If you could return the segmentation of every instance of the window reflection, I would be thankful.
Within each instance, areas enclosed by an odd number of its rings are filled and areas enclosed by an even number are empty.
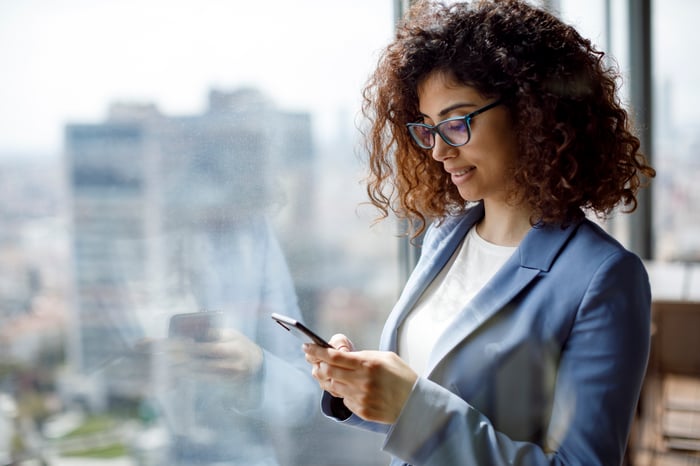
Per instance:
[[[299,316],[327,337],[341,329],[372,348],[399,286],[394,231],[370,232],[371,214],[356,209],[364,198],[356,155],[355,115],[362,81],[373,60],[373,54],[391,33],[391,2],[364,1],[340,3],[311,0],[293,6],[283,1],[266,12],[247,6],[237,9],[233,20],[213,2],[180,3],[173,9],[131,1],[92,9],[12,8],[6,12],[15,24],[32,24],[54,38],[44,54],[34,53],[30,66],[0,45],[0,58],[9,63],[7,81],[22,95],[44,96],[40,107],[30,97],[14,108],[15,119],[0,114],[14,138],[0,137],[0,178],[4,195],[0,207],[0,349],[0,462],[42,460],[52,465],[207,465],[211,464],[384,465],[377,438],[363,432],[347,432],[320,416],[318,387],[311,381],[297,341],[269,319],[272,311]],[[248,351],[262,350],[262,364],[240,378],[235,367],[213,368],[216,357],[193,356],[193,341],[167,337],[170,317],[206,309],[222,310],[227,349],[244,340]],[[52,123],[63,135],[61,143],[39,142],[41,156],[24,159],[22,148],[44,140],[41,131],[57,103],[63,99],[70,109]],[[58,60],[71,76],[70,85],[49,90],[22,76],[40,76]],[[203,110],[181,105],[187,94],[206,92],[206,85],[224,82],[210,90]],[[234,38],[228,32],[249,27],[251,21],[259,21],[256,47],[249,47],[250,35]],[[20,42],[0,41],[14,50],[36,50],[29,34],[14,33]],[[19,126],[30,114],[35,132],[22,144]],[[111,34],[113,18],[128,17],[128,34]],[[200,22],[209,24],[194,42],[181,33]],[[151,15],[168,11],[168,20],[160,23],[157,35]],[[370,31],[357,35],[358,17]]]
[[[162,115],[154,106],[114,106],[106,123],[67,126],[66,143],[73,217],[75,288],[74,318],[70,324],[74,337],[67,363],[74,370],[61,397],[87,413],[133,410],[144,425],[154,442],[131,444],[164,464],[276,464],[277,455],[270,431],[285,437],[284,427],[311,429],[319,395],[296,341],[285,334],[269,319],[272,311],[302,319],[291,274],[270,217],[290,199],[299,212],[291,217],[297,235],[309,234],[313,217],[303,208],[310,195],[311,128],[309,114],[281,112],[257,90],[245,89],[230,93],[211,91],[208,110],[202,115],[175,118]],[[172,315],[203,310],[222,310],[224,331],[203,345],[188,343],[175,349],[163,336]],[[304,241],[295,236],[287,240],[293,245]]]
[[[163,464],[181,465],[232,463],[264,466],[277,462],[267,425],[302,424],[317,403],[318,389],[311,379],[296,341],[280,333],[269,317],[272,311],[301,318],[292,279],[277,237],[267,218],[280,191],[276,182],[281,176],[290,177],[290,172],[276,172],[290,147],[311,148],[310,116],[280,112],[256,90],[248,89],[230,93],[211,92],[208,110],[202,115],[174,118],[160,114],[154,106],[115,106],[104,124],[68,125],[66,139],[73,210],[73,236],[75,243],[75,317],[72,324],[77,343],[67,362],[75,378],[62,395],[88,412],[103,412],[118,403],[133,403],[136,410],[148,408],[150,420],[163,430],[160,446]],[[221,331],[202,336],[206,342],[162,340],[172,315],[219,309]]]
[[[361,347],[375,348],[382,319],[392,305],[399,283],[393,232],[367,233],[371,217],[355,207],[364,199],[356,157],[355,108],[365,73],[373,66],[374,52],[391,37],[391,2],[310,0],[259,5],[224,2],[104,2],[92,7],[83,2],[50,3],[30,0],[5,5],[0,22],[0,58],[3,64],[0,161],[0,464],[42,458],[53,464],[209,464],[244,440],[252,457],[266,462],[273,452],[282,465],[380,465],[387,460],[376,455],[378,439],[347,429],[340,430],[319,415],[312,391],[296,371],[298,342],[273,327],[267,311],[297,312],[326,336],[342,330]],[[695,0],[654,1],[655,145],[654,215],[657,259],[697,261],[700,247],[697,175],[697,70],[689,59],[700,44],[692,22],[700,13]],[[227,310],[227,326],[258,344],[281,369],[265,373],[277,383],[258,378],[236,383],[169,362],[162,347],[170,315],[202,309]],[[625,1],[557,1],[535,2],[553,6],[614,55],[624,71],[627,51]],[[212,89],[203,111],[190,110],[210,83],[260,83],[231,91]],[[110,100],[125,96],[168,103],[164,112],[154,104],[113,104],[106,119],[101,113]],[[254,399],[266,389],[284,391],[270,402]],[[270,421],[295,410],[305,413],[284,423]],[[252,24],[255,35],[234,36]],[[612,12],[611,29],[605,27],[606,12]]]

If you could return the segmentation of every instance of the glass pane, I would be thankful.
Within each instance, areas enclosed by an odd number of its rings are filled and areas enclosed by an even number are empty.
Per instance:
[[[700,190],[697,183],[700,166],[697,155],[700,148],[700,90],[697,84],[700,80],[700,67],[693,58],[700,46],[700,32],[694,19],[700,15],[700,4],[692,0],[653,1],[653,25],[654,126],[653,131],[655,163],[657,170],[657,178],[654,184],[654,231],[656,238],[656,254],[658,259],[672,261],[697,262],[700,258]]]
[[[622,78],[618,83],[619,87],[618,96],[622,102],[629,102],[627,95],[630,77],[629,72],[629,42],[628,37],[629,31],[627,22],[629,17],[625,0],[596,0],[585,2],[573,0],[549,0],[546,4],[566,22],[574,27],[584,37],[590,40],[595,48],[604,52],[606,62],[620,72]],[[591,215],[590,219],[597,222],[611,234],[628,248],[632,247],[630,235],[629,216],[618,212],[603,220]],[[627,104],[627,109],[633,119],[634,112]]]
[[[303,0],[298,2],[224,2],[213,0],[28,1],[5,4],[0,19],[0,62],[3,66],[0,100],[0,187],[0,455],[2,464],[42,458],[50,465],[386,465],[380,436],[340,426],[320,416],[320,392],[301,353],[301,343],[269,318],[272,311],[302,319],[324,337],[345,332],[361,348],[375,348],[383,321],[399,291],[396,227],[389,221],[371,229],[374,210],[357,205],[365,200],[356,123],[362,85],[393,30],[392,2]]]
[[[700,193],[695,181],[699,165],[695,156],[699,145],[700,109],[697,104],[700,100],[697,83],[700,78],[700,68],[689,58],[700,45],[700,34],[692,21],[700,12],[700,4],[692,0],[652,1],[652,29],[653,117],[651,157],[658,174],[652,183],[653,237],[654,260],[696,262],[700,257]],[[610,53],[623,72],[622,98],[627,100],[625,92],[634,76],[629,75],[628,1],[612,0],[592,2],[579,2],[572,0],[559,0],[558,4],[563,17],[579,27],[581,31]],[[618,216],[608,225],[623,242],[631,234],[623,216]],[[687,288],[682,295],[689,293]]]

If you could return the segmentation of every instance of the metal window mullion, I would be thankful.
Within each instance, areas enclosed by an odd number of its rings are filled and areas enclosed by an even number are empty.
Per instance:
[[[653,166],[652,114],[652,51],[651,0],[628,0],[629,22],[629,40],[630,74],[629,84],[630,94],[630,103],[641,144],[641,150],[645,155],[649,163]],[[652,259],[654,254],[653,247],[652,193],[651,186],[638,192],[638,209],[629,216],[629,248],[644,259]]]

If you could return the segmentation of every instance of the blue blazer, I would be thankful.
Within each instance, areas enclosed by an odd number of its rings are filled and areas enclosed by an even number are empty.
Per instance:
[[[387,434],[383,449],[393,456],[392,465],[586,465],[619,465],[622,461],[647,362],[650,339],[650,288],[647,274],[639,258],[627,250],[595,224],[587,220],[566,227],[550,226],[532,228],[510,259],[459,314],[432,350],[426,374],[419,378],[395,425],[368,423],[354,414],[341,422]],[[452,217],[427,231],[421,257],[384,327],[379,348],[396,352],[398,329],[421,295],[455,251],[467,232],[485,214],[481,203],[462,216]],[[338,418],[337,401],[326,392],[321,405],[325,414]]]

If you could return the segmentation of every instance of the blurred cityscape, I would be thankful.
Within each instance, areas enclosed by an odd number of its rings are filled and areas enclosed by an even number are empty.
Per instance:
[[[700,131],[700,121],[691,121],[675,126],[669,110],[660,120],[659,130],[655,132],[657,139],[654,156],[654,165],[657,171],[657,176],[653,183],[653,206],[655,245],[655,259],[664,261],[693,262],[700,262],[700,185],[696,182],[700,174]]]
[[[205,234],[219,229],[222,217],[241,221],[251,213],[264,214],[281,244],[305,320],[322,334],[347,333],[358,347],[375,348],[383,322],[399,291],[401,276],[397,257],[400,241],[391,221],[369,228],[376,212],[360,204],[366,200],[358,156],[358,135],[348,111],[338,110],[337,121],[317,121],[311,112],[284,110],[254,87],[231,90],[210,89],[205,110],[193,115],[170,115],[151,102],[112,102],[104,119],[64,122],[63,147],[51,153],[14,153],[0,150],[0,465],[105,466],[165,465],[163,447],[171,441],[156,411],[145,401],[157,370],[148,358],[133,357],[133,345],[143,337],[164,335],[163,314],[178,311],[172,291],[187,276],[174,277],[169,272],[181,251],[170,233],[186,224]],[[259,22],[239,13],[224,15],[207,3],[194,2],[181,24],[164,14],[165,6],[151,6],[160,29],[155,30],[146,4],[137,2],[135,10],[98,6],[90,13],[104,13],[104,23],[85,20],[86,5],[26,6],[30,23],[6,7],[4,79],[9,120],[25,115],[33,138],[40,123],[32,118],[47,105],[45,95],[65,96],[72,109],[96,100],[86,87],[113,78],[121,84],[137,63],[143,74],[134,79],[160,82],[204,65],[199,58],[213,56],[214,81],[236,82],[242,68],[274,69],[293,93],[303,88],[285,74],[301,63],[323,65],[298,76],[322,99],[342,88],[354,92],[360,85],[349,70],[365,75],[350,55],[368,56],[391,35],[370,41],[373,19],[391,21],[375,1],[336,14],[348,21],[324,20],[312,27],[303,26],[302,18],[318,23],[320,1],[294,6],[293,35],[308,33],[307,45],[288,40],[300,56],[280,46],[277,36],[254,47],[226,47],[234,42],[244,44]],[[695,115],[696,71],[686,57],[696,43],[691,1],[653,2],[658,23],[655,36],[657,66],[670,78],[655,88],[653,161],[658,175],[653,181],[654,263],[650,269],[655,298],[698,300],[697,281],[700,259],[700,121],[692,117],[681,122],[680,113]],[[275,446],[281,465],[374,466],[388,463],[380,449],[383,438],[332,424],[315,410],[303,426],[276,431]],[[193,30],[199,22],[214,39],[197,43],[181,32]],[[604,3],[563,1],[550,3],[591,12]],[[261,17],[279,14],[278,23],[288,22],[286,6],[268,6]],[[675,329],[667,338],[687,357],[688,348]],[[260,63],[234,56],[237,51],[249,51]],[[683,319],[675,327],[693,333],[692,323]],[[361,38],[355,33],[360,16],[367,27]],[[693,279],[686,279],[686,264],[695,264]],[[168,46],[145,44],[156,35]],[[127,85],[108,92],[131,95]],[[243,35],[233,38],[222,33],[241,29]],[[664,69],[662,57],[674,62],[674,68]],[[613,33],[626,30],[613,21]],[[138,27],[138,18],[144,18],[142,36]],[[219,74],[229,65],[233,75]],[[186,78],[179,86],[194,88]]]
[[[154,415],[142,405],[156,371],[146,357],[139,365],[121,363],[138,339],[164,335],[161,316],[168,301],[168,266],[177,249],[167,233],[182,224],[195,225],[200,231],[217,230],[223,217],[244,223],[249,215],[269,215],[291,271],[304,318],[328,335],[341,330],[354,337],[358,346],[375,346],[381,323],[397,294],[398,281],[395,234],[388,225],[381,234],[368,230],[372,213],[360,219],[356,210],[363,197],[352,131],[339,131],[324,148],[313,141],[311,115],[281,111],[256,89],[239,89],[232,92],[210,91],[207,110],[199,116],[164,116],[154,104],[114,103],[104,122],[66,124],[64,151],[61,156],[0,158],[0,175],[3,194],[0,206],[0,444],[0,464],[71,464],[67,458],[86,458],[90,465],[121,459],[124,464],[164,464],[162,458],[147,450]],[[286,464],[313,464],[310,454],[285,446]],[[321,421],[318,432],[305,431],[306,435],[326,437],[322,444],[332,445],[339,437]],[[377,448],[366,450],[368,465],[385,463]],[[352,431],[334,451],[340,456],[344,448],[352,448]],[[377,441],[357,435],[358,442]],[[162,439],[153,443],[152,450],[164,443]]]
[[[104,122],[67,123],[63,153],[46,156],[3,155],[0,164],[0,464],[98,464],[131,465],[162,464],[162,459],[148,450],[164,443],[153,431],[154,415],[142,406],[155,370],[145,359],[138,370],[119,362],[139,338],[164,334],[157,318],[168,301],[167,266],[178,246],[168,242],[168,231],[184,223],[205,231],[218,229],[222,217],[244,221],[248,216],[263,214],[271,219],[291,271],[304,319],[328,335],[340,330],[354,337],[359,347],[373,347],[398,290],[398,240],[390,222],[376,231],[369,228],[374,212],[358,207],[364,200],[355,132],[341,129],[319,144],[310,113],[282,111],[257,89],[245,88],[229,92],[210,90],[207,110],[200,115],[166,116],[152,103],[113,103]],[[653,156],[658,175],[653,184],[656,261],[688,263],[700,261],[700,187],[695,181],[700,174],[698,122],[676,126],[669,115],[661,125]],[[307,426],[304,435],[333,447],[339,459],[355,441],[378,446],[364,449],[364,459],[355,454],[352,465],[385,463],[376,439],[354,431],[338,433],[319,418],[315,428]],[[324,464],[328,453],[305,449],[281,438],[280,448],[287,464]],[[347,115],[339,114],[337,128],[343,128]]]

